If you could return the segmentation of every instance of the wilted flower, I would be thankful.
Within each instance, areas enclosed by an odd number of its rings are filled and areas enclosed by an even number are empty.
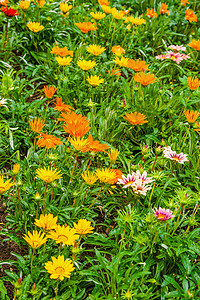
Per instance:
[[[12,171],[13,175],[17,175],[19,172],[20,168],[20,164],[14,164],[13,167]]]
[[[67,279],[68,278],[70,278],[71,272],[75,269],[73,266],[72,261],[68,259],[66,260],[64,260],[64,256],[62,255],[60,256],[59,254],[58,258],[54,257],[51,257],[52,261],[53,262],[49,261],[46,263],[45,264],[45,268],[50,275],[51,273],[50,278],[53,279],[60,279],[62,282],[66,276]]]
[[[121,73],[119,69],[114,69],[116,70],[109,70],[108,72],[110,76],[114,75],[115,76],[121,76]]]
[[[27,23],[27,27],[33,32],[36,33],[44,29],[44,26],[42,25],[38,22],[33,22],[29,21],[31,22]]]
[[[170,219],[176,216],[172,214],[174,213],[171,211],[172,210],[166,209],[159,207],[159,209],[155,208],[155,210],[153,210],[154,214],[159,221],[165,221]]]

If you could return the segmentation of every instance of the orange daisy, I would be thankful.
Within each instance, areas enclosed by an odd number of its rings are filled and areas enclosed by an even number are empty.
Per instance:
[[[194,48],[196,50],[200,50],[200,40],[196,40],[194,39],[187,45],[190,47]]]
[[[80,23],[82,22],[78,23],[75,23],[76,27],[77,25],[79,29],[84,33],[86,33],[92,30],[93,31],[95,31],[99,28],[94,27],[97,25],[95,23],[87,22]]]
[[[185,114],[186,118],[189,123],[194,123],[197,119],[199,115],[199,112],[192,110],[191,111],[187,110],[186,109]]]
[[[147,64],[147,66],[145,61],[139,61],[139,59],[136,60],[136,63],[134,60],[130,59],[129,58],[127,67],[134,70],[134,71],[138,72],[142,71],[149,70],[148,68],[149,64]]]
[[[151,9],[147,8],[147,14],[146,15],[150,18],[157,17],[157,13],[152,9],[154,8]]]
[[[54,54],[58,55],[62,57],[64,57],[68,55],[73,56],[73,51],[68,50],[67,47],[60,48],[59,46],[55,46],[57,47],[53,47],[51,51],[52,54]]]
[[[61,117],[63,117],[63,119],[59,118],[58,120],[65,121],[65,125],[63,127],[64,131],[75,137],[81,137],[85,135],[90,129],[89,124],[89,122],[86,117],[82,116],[82,114],[77,115],[76,113],[72,112],[70,113],[64,114],[66,113],[61,113]]]
[[[192,10],[188,9],[186,9],[185,19],[189,21],[190,23],[193,22],[197,22],[197,17]]]
[[[156,78],[155,78],[154,74],[149,73],[145,75],[145,73],[143,72],[139,73],[136,73],[134,77],[134,80],[137,82],[141,83],[142,85],[146,85],[156,82]]]
[[[188,77],[188,85],[191,90],[196,90],[200,85],[200,80],[196,77]]]
[[[64,144],[60,141],[60,139],[55,137],[55,136],[42,133],[41,132],[39,137],[38,135],[39,140],[37,141],[37,145],[40,147],[46,147],[48,149],[52,148],[56,149],[56,146],[60,144]]]
[[[87,145],[82,149],[83,154],[85,152],[91,151],[92,152],[106,152],[104,151],[108,149],[111,147],[105,144],[102,144],[98,141],[93,140],[93,138],[91,134],[88,137],[87,141],[88,141]]]
[[[57,88],[52,87],[54,86],[44,86],[43,90],[45,94],[46,97],[50,99],[51,98],[52,98],[55,93],[57,89]]]
[[[61,111],[71,112],[69,111],[74,110],[74,107],[73,109],[70,105],[66,105],[63,101],[62,103],[62,96],[60,99],[57,95],[56,102],[56,103],[54,102],[53,104],[57,105],[53,108],[56,110]]]
[[[146,119],[146,116],[140,113],[135,112],[133,113],[129,113],[131,114],[126,113],[124,114],[127,115],[122,117],[127,120],[127,121],[133,125],[141,125],[148,122]]]
[[[161,3],[160,12],[162,14],[168,13],[166,14],[170,15],[170,13],[168,9],[167,11],[168,5],[165,3]]]
[[[41,133],[40,132],[43,128],[45,125],[45,121],[39,118],[37,119],[36,117],[33,122],[33,120],[29,120],[29,124],[30,124],[32,130],[37,133]]]

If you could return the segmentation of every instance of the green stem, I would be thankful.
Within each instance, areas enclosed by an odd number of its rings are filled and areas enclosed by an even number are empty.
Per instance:
[[[33,249],[31,260],[31,272],[32,274],[32,270],[33,258],[35,253],[35,249]]]
[[[8,25],[8,18],[7,16],[6,30],[5,35],[5,39],[4,43],[3,48],[5,48],[7,41]]]
[[[151,248],[151,254],[153,251],[153,247],[158,234],[158,232],[157,230],[153,240]]]
[[[125,234],[127,226],[127,222],[126,221],[125,227],[123,232],[120,246],[119,251],[120,254],[122,247]]]
[[[59,280],[57,278],[57,282],[55,296],[57,297],[58,292],[58,288]]]
[[[180,151],[182,151],[183,148],[187,137],[191,126],[190,124],[189,126],[185,136],[182,146]]]
[[[44,209],[44,215],[46,212],[46,199],[47,185],[48,184],[47,182],[45,186],[44,197],[44,207],[43,205]]]
[[[89,209],[92,207],[98,198],[103,187],[104,186],[102,186],[99,191],[95,199],[89,207]]]
[[[73,167],[71,175],[68,186],[69,188],[70,182],[71,184],[73,174],[74,172],[77,159],[78,153],[76,153],[76,155]]]
[[[110,45],[112,48],[112,43],[115,31],[117,23],[115,21],[115,23],[112,36]]]
[[[176,222],[175,227],[171,235],[172,237],[173,235],[177,229],[178,227],[178,223],[183,209],[183,205],[182,205],[179,215]]]

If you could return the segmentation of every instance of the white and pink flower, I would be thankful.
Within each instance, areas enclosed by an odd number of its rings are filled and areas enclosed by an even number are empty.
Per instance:
[[[128,174],[126,178],[123,174],[122,177],[122,179],[118,179],[118,182],[116,183],[121,184],[123,185],[123,188],[127,188],[134,185],[135,183],[136,178],[136,174],[133,172],[132,174]]]
[[[163,221],[165,221],[170,219],[176,216],[172,214],[174,213],[171,210],[167,209],[166,209],[159,207],[159,209],[155,208],[155,210],[153,210],[154,214],[158,220]]]
[[[187,154],[182,154],[184,153],[177,154],[176,151],[168,150],[164,150],[163,153],[164,153],[164,157],[168,158],[172,160],[181,164],[184,164],[184,162],[188,161],[187,156]]]
[[[141,180],[143,179],[136,179],[135,183],[133,187],[134,192],[137,194],[146,196],[147,191],[151,189],[153,187],[146,185],[146,183]]]
[[[181,46],[176,45],[172,45],[168,47],[170,49],[176,52],[181,51],[186,51],[186,46],[185,48],[182,44]]]

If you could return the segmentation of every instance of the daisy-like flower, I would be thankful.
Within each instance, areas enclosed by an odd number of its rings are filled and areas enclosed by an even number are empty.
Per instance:
[[[12,173],[13,175],[17,175],[19,172],[20,168],[20,164],[14,164],[13,166]]]
[[[167,11],[168,5],[165,3],[161,3],[160,12],[162,14],[168,13],[166,14],[170,15],[170,13],[168,9]]]
[[[51,230],[55,228],[56,228],[57,224],[58,216],[54,217],[53,214],[46,214],[44,215],[40,215],[40,218],[39,219],[35,219],[35,223],[34,224],[38,227],[42,228],[47,231]]]
[[[91,151],[92,152],[106,152],[104,151],[108,149],[111,147],[105,144],[101,144],[99,141],[93,140],[93,138],[91,134],[88,137],[87,141],[88,141],[87,145],[82,149],[83,154],[85,152]]]
[[[147,14],[146,15],[150,18],[157,17],[157,13],[152,9],[154,8],[151,9],[147,8]]]
[[[187,156],[187,154],[183,154],[183,153],[178,154],[174,151],[170,150],[162,152],[164,153],[164,157],[168,158],[178,163],[183,164],[184,164],[184,162],[188,161]]]
[[[78,59],[77,64],[82,70],[86,71],[92,69],[96,64],[96,62],[94,61],[88,60],[90,61],[83,60],[79,60]]]
[[[58,88],[56,88],[52,86],[44,86],[43,90],[45,94],[46,97],[50,99],[51,98],[52,98],[55,93],[57,89]]]
[[[86,48],[87,52],[88,52],[96,56],[97,56],[103,53],[106,49],[105,47],[102,47],[99,45],[92,44],[94,45],[90,45]]]
[[[8,6],[6,5],[10,2],[7,0],[0,0],[0,5],[4,6]]]
[[[82,22],[78,23],[75,23],[76,26],[84,33],[86,33],[90,31],[95,31],[99,28],[97,28],[95,23],[87,22],[80,23]]]
[[[113,180],[116,180],[116,174],[114,170],[115,169],[104,168],[106,169],[97,169],[96,171],[96,175],[100,181],[105,183],[112,184]]]
[[[110,1],[106,0],[98,0],[98,1],[101,6],[104,5],[108,6],[110,3]]]
[[[108,151],[107,153],[110,159],[111,163],[113,163],[117,160],[118,154],[119,156],[120,151],[114,149],[110,149],[109,153]]]
[[[184,6],[186,6],[186,4],[190,4],[191,3],[187,0],[181,0],[181,4]]]
[[[113,10],[112,13],[113,18],[119,20],[123,18],[124,17],[124,13],[121,11]]]
[[[60,142],[60,139],[55,137],[55,136],[42,133],[41,132],[39,137],[38,135],[39,140],[37,141],[37,145],[40,147],[46,147],[48,149],[52,148],[56,149],[56,146],[60,144],[63,144],[61,140]]]
[[[125,23],[130,23],[136,26],[142,25],[142,24],[146,23],[146,20],[142,18],[130,16],[128,16],[127,18],[126,16]]]
[[[137,82],[141,83],[141,84],[146,86],[147,85],[152,84],[150,83],[155,83],[156,81],[156,76],[155,78],[154,74],[148,73],[146,74],[143,72],[139,73],[136,73],[134,77],[134,80]]]
[[[58,171],[57,173],[57,169],[53,170],[50,166],[47,169],[46,167],[37,169],[36,172],[37,176],[44,181],[44,182],[49,183],[53,182],[54,180],[62,178],[62,174],[59,173],[62,171]]]
[[[123,174],[121,170],[117,169],[110,169],[111,171],[115,173],[115,178],[109,180],[108,183],[113,185],[117,183],[119,179],[121,179]]]
[[[36,2],[40,8],[42,8],[46,2],[44,1],[46,0],[36,0]]]
[[[147,173],[145,170],[141,175],[139,170],[137,170],[135,174],[135,177],[142,180],[142,184],[143,183],[147,184],[153,181],[152,177],[147,177]]]
[[[88,142],[88,140],[83,138],[77,137],[72,137],[74,138],[70,138],[69,141],[77,151],[82,151],[83,148],[87,146]]]
[[[200,122],[197,121],[195,124],[198,128],[194,129],[194,131],[198,131],[199,133],[200,129]]]
[[[187,110],[185,111],[185,115],[186,117],[188,122],[190,123],[194,123],[197,119],[199,115],[199,112],[193,110],[191,111]]]
[[[188,77],[188,85],[191,90],[196,90],[200,85],[200,80],[196,77]]]
[[[62,4],[61,2],[59,7],[62,12],[65,13],[72,9],[73,6],[72,5],[68,5],[66,2],[62,2]]]
[[[190,47],[194,48],[194,49],[199,51],[200,49],[200,40],[199,39],[197,40],[193,39],[188,45]]]
[[[58,56],[57,58],[56,56],[56,61],[57,61],[59,65],[66,66],[70,64],[72,60],[72,58],[70,56],[66,57],[62,57]]]
[[[56,102],[56,103],[54,102],[53,104],[57,105],[54,107],[54,109],[59,111],[72,112],[70,111],[75,109],[70,106],[71,105],[67,105],[63,102],[62,101],[62,97],[59,98],[57,95]]]
[[[104,83],[104,79],[100,79],[100,77],[96,75],[92,76],[94,75],[92,75],[86,79],[90,84],[90,85],[95,86],[99,86],[99,84]]]
[[[12,17],[20,14],[16,12],[18,11],[12,8],[8,8],[6,5],[5,9],[3,6],[1,9],[2,12],[8,17]]]
[[[132,174],[128,174],[126,178],[124,175],[122,175],[120,180],[119,178],[117,183],[123,185],[123,188],[127,188],[131,186],[134,186],[135,184],[136,178],[136,174],[134,171]]]
[[[71,56],[73,56],[73,51],[68,50],[67,47],[61,47],[61,48],[58,46],[54,47],[53,47],[51,51],[52,54],[56,54],[62,57],[64,57],[68,55]]]
[[[147,191],[151,189],[151,186],[146,185],[146,183],[141,180],[143,179],[140,179],[136,178],[136,180],[133,186],[132,186],[135,193],[137,194],[146,196]]]
[[[139,125],[149,122],[146,120],[146,116],[140,113],[135,112],[133,113],[129,113],[131,114],[125,113],[126,116],[123,116],[123,118],[133,125]]]
[[[80,235],[85,235],[91,233],[93,233],[93,229],[94,229],[91,225],[91,221],[87,221],[86,219],[80,219],[77,224],[75,223],[73,223],[74,228],[75,228],[77,233]]]
[[[27,26],[29,29],[30,30],[35,33],[36,33],[44,29],[44,26],[42,25],[38,22],[34,22],[30,21],[31,22],[27,23]]]
[[[101,5],[102,10],[107,14],[113,13],[112,12],[112,8],[110,6],[106,5]]]
[[[53,262],[49,261],[46,263],[45,264],[45,268],[50,275],[51,273],[50,278],[53,279],[59,279],[62,281],[63,281],[65,277],[69,279],[72,272],[75,268],[73,266],[72,261],[68,259],[66,260],[64,260],[64,256],[62,255],[60,256],[59,254],[58,258],[54,257],[51,257],[52,261]]]
[[[10,181],[12,180],[11,179],[7,180],[4,182],[3,176],[0,176],[0,195],[4,193],[4,192],[8,190],[13,186],[15,185],[15,183]]]
[[[134,70],[134,71],[139,72],[143,71],[144,72],[145,70],[149,70],[148,68],[149,64],[146,64],[146,61],[140,61],[139,59],[135,60],[137,61],[130,59],[129,58],[127,67]]]
[[[197,22],[197,17],[193,11],[189,9],[186,9],[185,19],[189,21],[190,23],[193,22]]]
[[[111,52],[117,56],[121,56],[122,54],[126,54],[125,53],[124,47],[123,49],[120,45],[115,45],[117,46],[113,46],[111,50]]]
[[[61,243],[64,245],[71,245],[73,246],[75,242],[79,237],[79,236],[74,228],[70,228],[69,226],[64,227],[66,226],[62,225],[64,226],[57,225],[54,230],[55,231],[51,231],[47,236],[47,238],[53,239],[56,243],[57,244]]]
[[[128,63],[129,59],[124,57],[118,58],[120,57],[116,57],[114,61],[115,63],[116,64],[122,67],[127,67],[128,65]]]
[[[32,131],[37,132],[35,133],[40,133],[43,128],[45,125],[45,121],[39,118],[37,119],[36,117],[33,121],[33,119],[28,121],[30,122],[29,123],[31,127]]]
[[[37,230],[33,231],[33,234],[31,234],[28,230],[28,235],[24,235],[24,237],[23,237],[26,241],[33,249],[37,249],[38,248],[45,243],[46,243],[47,239],[48,238],[43,236],[45,236],[45,233],[39,232]]]
[[[185,48],[182,44],[181,46],[175,45],[170,45],[168,48],[174,51],[175,53],[181,51],[186,51],[186,46]]]
[[[153,211],[156,218],[160,221],[165,221],[170,219],[176,216],[172,214],[174,213],[171,210],[167,209],[166,209],[159,207],[159,209],[155,208]]]
[[[99,20],[103,19],[106,15],[105,13],[99,12],[91,12],[90,14],[95,20]]]
[[[95,173],[95,172],[90,173],[88,170],[88,172],[86,171],[82,174],[81,175],[82,177],[88,185],[93,185],[98,179],[98,178]]]
[[[82,116],[82,114],[77,114],[73,112],[65,114],[66,113],[61,113],[61,117],[63,117],[63,119],[61,118],[57,119],[60,121],[64,121],[65,123],[65,124],[63,127],[64,131],[75,137],[81,137],[85,135],[90,129],[89,124],[89,122],[85,116]]]
[[[30,6],[30,1],[28,0],[22,0],[24,1],[19,1],[19,4],[22,10],[27,10]]]

